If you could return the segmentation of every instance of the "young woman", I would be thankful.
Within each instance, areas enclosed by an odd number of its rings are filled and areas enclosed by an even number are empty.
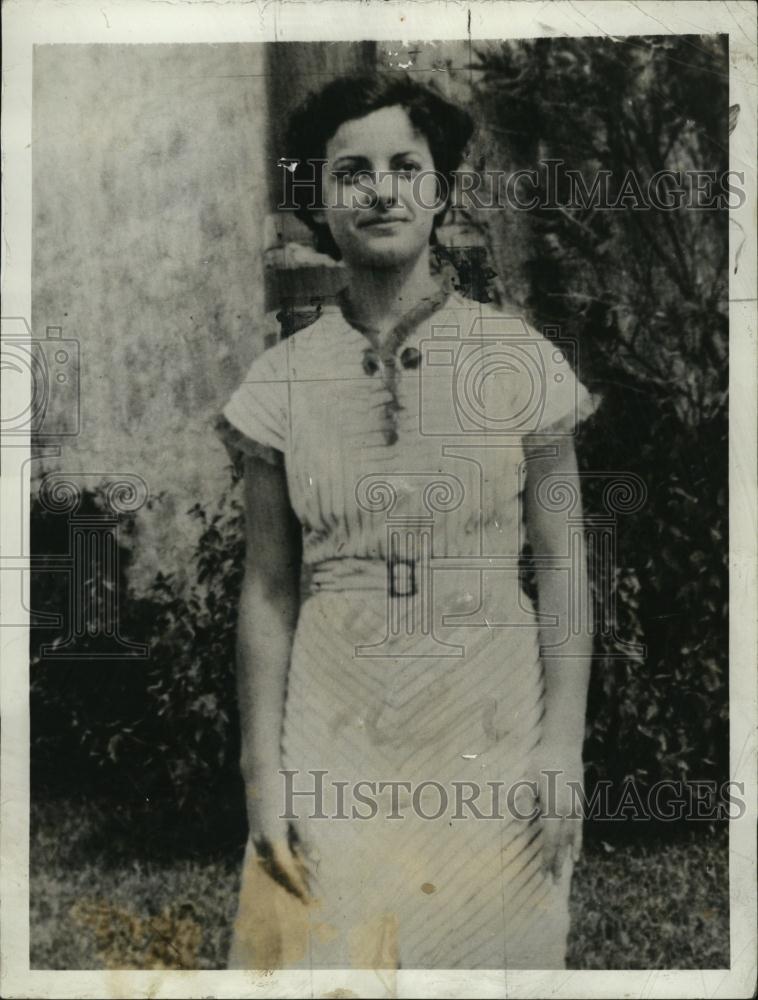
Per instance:
[[[238,635],[239,699],[250,832],[230,967],[433,968],[561,968],[565,959],[571,867],[580,846],[581,820],[571,814],[572,788],[579,787],[590,649],[589,628],[568,627],[569,608],[589,606],[572,429],[592,407],[562,352],[512,312],[469,301],[441,286],[430,270],[430,245],[448,206],[451,178],[472,131],[469,117],[430,88],[395,74],[339,79],[308,100],[291,122],[289,155],[298,161],[292,192],[320,247],[345,263],[345,291],[314,323],[261,354],[226,407],[218,428],[231,448],[245,453],[247,552]],[[538,610],[520,587],[518,565],[525,533],[537,560]],[[320,183],[308,190],[314,160],[325,161]],[[310,591],[301,597],[301,566],[309,567]],[[573,490],[570,525],[564,499]]]

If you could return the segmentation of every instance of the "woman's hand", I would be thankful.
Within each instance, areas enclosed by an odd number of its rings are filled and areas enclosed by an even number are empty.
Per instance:
[[[246,797],[250,840],[260,863],[269,876],[304,902],[308,902],[312,897],[309,871],[301,855],[301,841],[293,824],[280,816],[271,796],[259,796],[249,784]]]
[[[581,855],[583,822],[580,792],[583,788],[583,765],[581,759],[567,751],[546,746],[539,749],[535,763],[534,779],[538,792],[543,838],[543,866],[556,882],[560,879],[567,856],[576,862]]]

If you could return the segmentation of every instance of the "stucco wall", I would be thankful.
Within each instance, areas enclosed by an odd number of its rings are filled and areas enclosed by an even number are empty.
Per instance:
[[[210,430],[210,420],[261,346],[260,323],[263,309],[262,228],[267,202],[264,162],[266,133],[264,57],[261,45],[40,46],[35,50],[33,169],[33,335],[43,338],[47,326],[61,326],[63,336],[80,341],[81,434],[62,445],[60,458],[36,462],[37,475],[53,468],[70,472],[135,473],[144,479],[152,496],[165,495],[155,511],[141,511],[135,582],[146,581],[157,568],[182,573],[191,550],[194,524],[184,513],[194,502],[213,503],[226,481],[226,453]]]

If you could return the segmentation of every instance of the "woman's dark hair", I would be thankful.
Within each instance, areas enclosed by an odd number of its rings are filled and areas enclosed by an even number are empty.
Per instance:
[[[315,235],[317,249],[339,260],[340,253],[327,226],[316,222],[312,214],[312,205],[320,203],[321,194],[314,179],[321,175],[312,162],[325,159],[325,146],[344,122],[363,117],[384,107],[401,106],[407,113],[414,128],[427,139],[436,171],[444,177],[448,205],[454,188],[454,172],[460,165],[465,147],[473,132],[473,121],[466,111],[447,100],[433,86],[415,81],[405,73],[378,73],[344,76],[333,80],[319,91],[310,95],[292,114],[287,132],[287,160],[296,161],[296,166],[286,172],[289,185],[287,205],[295,206],[295,214],[311,228]],[[446,213],[442,212],[435,218],[435,229]]]

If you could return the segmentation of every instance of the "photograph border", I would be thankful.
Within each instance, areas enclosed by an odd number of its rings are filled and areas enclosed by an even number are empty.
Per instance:
[[[338,988],[369,997],[382,988],[397,996],[462,997],[750,997],[756,988],[756,729],[758,701],[756,622],[756,386],[758,321],[756,240],[757,76],[755,3],[676,0],[653,2],[576,0],[446,3],[435,0],[328,0],[311,4],[287,0],[207,2],[203,0],[6,0],[2,10],[4,32],[3,199],[3,317],[31,323],[32,191],[32,58],[34,45],[210,43],[239,42],[526,38],[530,37],[729,34],[730,105],[740,105],[739,121],[730,138],[730,168],[744,173],[744,201],[730,210],[729,277],[730,777],[744,785],[745,814],[730,821],[730,970],[490,971],[399,970],[389,986],[387,973],[353,970],[296,972],[140,971],[38,971],[29,969],[29,626],[5,623],[0,631],[2,735],[0,769],[0,994],[4,997],[303,997],[329,994]],[[0,622],[21,623],[28,614],[29,503],[31,457],[28,438],[2,441],[2,534],[0,538]],[[12,411],[19,413],[29,400],[15,398]]]

